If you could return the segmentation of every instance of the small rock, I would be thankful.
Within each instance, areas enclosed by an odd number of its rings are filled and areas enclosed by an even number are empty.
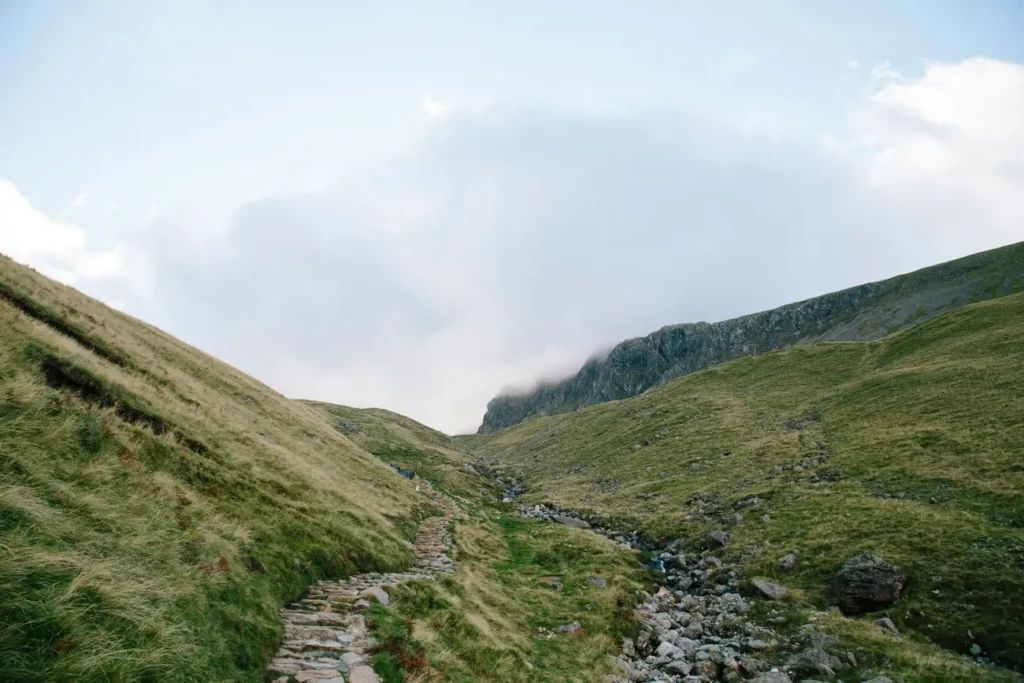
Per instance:
[[[759,506],[763,502],[761,498],[756,497],[752,497],[747,499],[741,500],[735,503],[734,507],[738,510],[749,507],[755,507]]]
[[[603,577],[597,576],[589,576],[585,579],[585,583],[590,586],[603,589],[607,587],[607,581]]]
[[[798,557],[793,553],[789,553],[779,559],[779,566],[782,571],[792,571],[798,565]]]
[[[658,657],[663,657],[674,658],[681,653],[680,648],[669,641],[666,640],[661,643],[656,650],[655,653]]]
[[[579,621],[576,621],[557,627],[556,631],[559,633],[574,633],[580,631],[582,627]]]
[[[670,662],[663,667],[667,672],[682,676],[687,676],[692,670],[693,666],[689,663],[681,659],[677,659]]]
[[[787,594],[787,589],[776,583],[762,579],[752,579],[751,584],[756,591],[762,596],[770,600],[775,600],[780,599]]]
[[[773,670],[759,675],[752,679],[750,679],[748,683],[792,683],[791,679],[783,672]]]
[[[703,544],[705,548],[712,549],[722,548],[729,542],[729,534],[722,530],[715,530],[706,534],[703,538]]]
[[[378,603],[385,606],[389,605],[390,600],[387,592],[378,586],[373,586],[375,587],[368,588],[362,591],[359,595],[366,598],[372,597],[377,600]]]

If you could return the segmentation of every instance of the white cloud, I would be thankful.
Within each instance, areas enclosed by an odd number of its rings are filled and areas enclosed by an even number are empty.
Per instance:
[[[427,94],[424,94],[421,100],[421,104],[425,113],[432,118],[437,118],[442,117],[450,111],[451,107],[450,103]]]
[[[873,155],[868,172],[868,184],[899,204],[917,220],[930,226],[924,239],[943,240],[959,251],[997,245],[1021,239],[1024,228],[1024,65],[977,57],[957,63],[927,63],[923,76],[912,78],[897,73],[872,95],[861,123],[861,133]]]
[[[148,281],[148,256],[125,245],[119,245],[109,249],[89,248],[86,231],[74,223],[51,219],[31,205],[11,181],[0,178],[0,251],[17,261],[31,265],[44,274],[63,283],[87,288],[99,294],[104,292],[104,286],[112,284],[131,284],[142,292]],[[72,204],[82,206],[88,196],[83,193]]]
[[[75,207],[80,207],[84,206],[89,197],[89,193],[83,191],[75,197],[71,205]]]
[[[424,97],[424,110],[435,118],[420,145],[399,158],[368,165],[323,191],[244,204],[228,226],[205,226],[184,214],[153,210],[151,227],[110,248],[88,249],[80,227],[45,219],[9,185],[0,185],[0,248],[73,281],[109,281],[152,261],[153,301],[139,301],[128,287],[109,290],[126,309],[213,353],[293,396],[388,407],[449,431],[475,428],[487,400],[502,387],[569,372],[597,348],[669,323],[739,315],[1024,238],[1021,66],[986,59],[926,66],[922,76],[903,76],[887,65],[874,69],[873,89],[858,105],[852,130],[832,131],[829,143],[738,134],[721,123],[678,112],[608,115],[451,104]]]

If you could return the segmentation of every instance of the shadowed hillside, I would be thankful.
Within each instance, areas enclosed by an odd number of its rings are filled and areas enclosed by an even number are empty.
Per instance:
[[[817,341],[873,340],[969,303],[1002,296],[1024,289],[1024,243],[984,252],[875,283],[866,284],[767,311],[717,323],[701,323],[667,326],[645,337],[621,342],[605,358],[589,360],[575,375],[553,384],[542,385],[528,394],[497,396],[489,402],[479,433],[490,433],[537,416],[569,412],[584,406],[634,396],[665,381],[739,357]]]

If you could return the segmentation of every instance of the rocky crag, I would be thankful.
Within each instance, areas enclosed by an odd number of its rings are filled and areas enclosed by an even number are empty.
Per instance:
[[[359,574],[340,581],[322,581],[313,586],[304,598],[282,610],[281,615],[285,625],[285,641],[267,670],[276,683],[377,683],[381,681],[370,665],[370,655],[377,644],[370,634],[363,612],[376,602],[387,605],[390,599],[384,587],[412,580],[425,580],[454,572],[457,564],[445,553],[451,547],[450,524],[462,514],[456,504],[421,478],[415,481],[442,511],[442,515],[425,519],[419,526],[412,548],[417,559],[408,572]]]
[[[746,355],[821,341],[873,340],[897,330],[915,325],[942,313],[976,301],[1003,296],[1024,288],[1024,242],[945,263],[879,282],[870,283],[758,313],[716,323],[698,323],[667,326],[647,336],[619,343],[606,357],[591,359],[573,376],[556,383],[541,386],[527,394],[497,396],[489,402],[479,433],[487,434],[537,416],[569,412],[588,405],[635,396],[660,383]]]

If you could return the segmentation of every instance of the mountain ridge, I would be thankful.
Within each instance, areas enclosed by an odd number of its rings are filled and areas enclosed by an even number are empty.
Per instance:
[[[569,412],[585,406],[634,396],[664,382],[735,358],[817,341],[869,341],[923,322],[962,305],[1007,295],[1024,288],[1024,242],[978,253],[883,280],[860,285],[751,314],[713,323],[702,322],[667,325],[645,336],[619,342],[606,356],[589,358],[575,374],[556,382],[544,383],[527,393],[500,395],[490,400],[478,434],[488,434],[539,416]]]

